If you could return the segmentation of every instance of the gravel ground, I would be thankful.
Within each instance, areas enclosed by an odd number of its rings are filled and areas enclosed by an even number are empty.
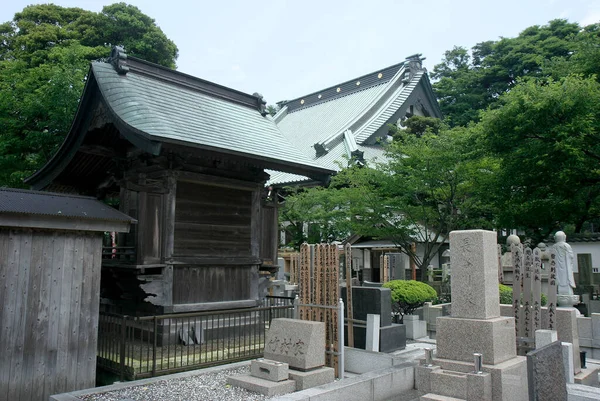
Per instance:
[[[153,384],[137,386],[121,390],[84,396],[82,399],[86,401],[160,401],[171,400],[175,401],[182,400],[191,401],[195,400],[210,401],[257,401],[268,400],[269,398],[257,393],[253,393],[241,388],[227,385],[226,381],[228,376],[245,373],[249,373],[249,366],[217,371],[179,379],[162,380]]]

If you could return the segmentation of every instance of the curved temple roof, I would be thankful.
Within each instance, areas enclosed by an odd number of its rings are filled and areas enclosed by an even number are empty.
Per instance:
[[[259,94],[249,95],[160,66],[132,57],[128,58],[116,48],[110,58],[111,63],[92,62],[88,81],[73,125],[60,150],[42,169],[26,180],[36,189],[42,188],[49,183],[68,162],[80,144],[89,124],[89,115],[93,113],[98,101],[103,103],[114,123],[125,138],[138,147],[154,155],[159,154],[163,144],[169,143],[239,156],[252,161],[264,167],[323,179],[333,171],[313,161],[289,142],[264,110],[264,102]]]
[[[388,125],[407,115],[419,113],[441,118],[441,112],[434,95],[425,69],[421,65],[422,58],[418,55],[408,57],[406,61],[296,99],[286,102],[274,118],[279,128],[292,144],[303,151],[305,155],[326,168],[337,170],[357,155],[364,161],[384,161],[385,155],[380,142],[387,139]],[[270,184],[279,186],[294,183],[311,183],[310,178],[284,172],[270,172],[271,176]]]

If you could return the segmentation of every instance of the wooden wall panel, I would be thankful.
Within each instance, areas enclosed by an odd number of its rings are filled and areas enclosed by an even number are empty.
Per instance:
[[[209,302],[221,302],[251,299],[253,295],[249,283],[252,283],[253,279],[252,266],[202,266],[198,267],[192,266],[179,265],[173,267],[173,304],[183,304]]]
[[[261,219],[262,225],[260,258],[263,260],[263,264],[270,265],[277,265],[278,239],[279,234],[278,225],[278,210],[276,205],[268,204],[270,205],[263,205],[261,209]]]
[[[24,401],[48,399],[49,395],[94,386],[98,319],[99,288],[102,234],[63,231],[59,232],[26,229],[18,230],[0,228],[0,299],[2,306],[0,324],[0,400],[16,399]]]
[[[251,237],[252,191],[220,187],[180,181],[177,186],[175,215],[174,256],[217,257],[245,257],[252,256]]]

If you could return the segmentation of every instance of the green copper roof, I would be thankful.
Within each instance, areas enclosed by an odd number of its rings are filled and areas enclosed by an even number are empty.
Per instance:
[[[436,117],[441,117],[439,107],[431,89],[425,69],[421,65],[420,55],[414,55],[405,62],[296,99],[286,103],[274,118],[279,128],[292,144],[303,151],[305,155],[325,168],[337,170],[347,165],[351,154],[358,152],[366,162],[383,162],[386,158],[380,142],[388,139],[388,125],[420,109]],[[309,178],[283,172],[270,172],[271,176],[270,184],[276,185],[309,182]]]
[[[231,153],[268,162],[294,166],[324,173],[329,172],[297,149],[285,138],[269,116],[263,116],[256,106],[251,107],[247,104],[249,99],[257,102],[257,98],[208,83],[219,89],[220,93],[215,94],[199,86],[207,82],[173,71],[157,67],[152,71],[142,60],[128,59],[129,71],[119,74],[110,63],[92,62],[92,71],[104,100],[109,108],[122,122],[148,139],[160,142],[168,142]]]

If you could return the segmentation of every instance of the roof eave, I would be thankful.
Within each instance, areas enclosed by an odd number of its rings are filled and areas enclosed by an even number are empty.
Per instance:
[[[256,162],[263,168],[307,176],[321,182],[327,182],[330,175],[335,173],[335,171],[318,166],[302,164],[296,162],[284,161],[277,159],[259,155],[250,154],[239,151],[235,151],[186,141],[182,141],[173,139],[161,138],[162,142],[166,144],[171,144],[181,146],[192,147],[203,150],[209,151],[215,154],[232,155],[251,161]]]
[[[69,163],[82,143],[93,116],[89,113],[83,111],[93,109],[100,103],[100,98],[97,84],[93,76],[91,67],[88,73],[88,79],[85,85],[82,97],[69,131],[57,152],[39,169],[30,176],[24,179],[24,183],[29,185],[33,189],[38,190],[42,189],[52,182]]]

